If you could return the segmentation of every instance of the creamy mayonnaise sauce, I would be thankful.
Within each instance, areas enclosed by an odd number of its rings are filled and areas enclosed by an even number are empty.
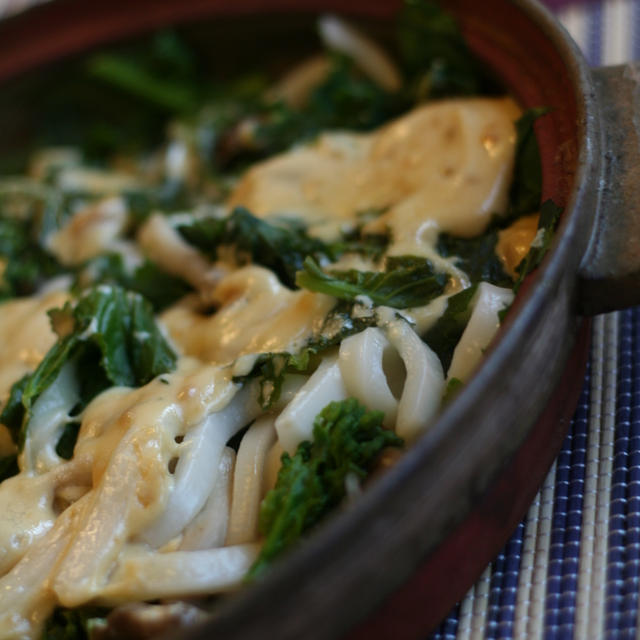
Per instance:
[[[391,254],[424,254],[424,243],[430,244],[439,230],[466,236],[476,235],[484,229],[492,214],[504,212],[511,175],[516,134],[513,124],[519,113],[518,106],[509,98],[493,99],[478,98],[445,101],[422,106],[373,133],[359,134],[342,132],[322,134],[315,143],[297,148],[256,165],[247,172],[232,194],[229,205],[244,205],[256,215],[293,215],[304,219],[313,230],[329,223],[352,221],[356,213],[372,209],[389,209],[370,228],[382,230],[388,227],[392,234]]]
[[[0,304],[0,363],[0,401],[4,404],[8,398],[12,385],[24,375],[33,371],[47,352],[55,342],[57,337],[51,328],[47,311],[53,308],[62,307],[69,296],[67,292],[55,291],[44,295],[11,300]]]
[[[47,247],[58,259],[63,265],[78,265],[108,250],[112,250],[117,246],[116,241],[124,230],[128,222],[128,210],[122,197],[114,196],[91,204],[73,214],[62,228],[50,235],[47,240]]]
[[[333,298],[303,290],[293,291],[283,286],[272,272],[259,266],[246,266],[223,278],[213,292],[213,297],[220,305],[216,313],[206,316],[185,306],[177,306],[162,314],[162,321],[167,327],[172,338],[186,354],[198,357],[207,362],[228,363],[243,355],[271,352],[294,352],[303,346],[306,340],[320,329],[325,317],[336,302]]]
[[[161,376],[139,389],[113,388],[96,397],[86,408],[72,461],[45,475],[20,474],[0,484],[0,506],[6,515],[0,522],[0,566],[3,572],[10,570],[0,581],[0,593],[12,593],[15,619],[22,625],[32,622],[22,637],[34,637],[42,620],[42,598],[34,598],[33,593],[44,588],[40,583],[29,587],[21,582],[25,569],[21,564],[33,562],[27,551],[50,531],[55,534],[56,513],[54,499],[57,488],[74,483],[87,487],[83,497],[85,508],[65,534],[68,538],[53,567],[49,567],[49,589],[55,597],[45,600],[52,606],[58,601],[72,607],[89,600],[103,589],[120,553],[137,533],[153,522],[162,511],[173,482],[169,461],[177,454],[180,439],[206,416],[224,409],[239,388],[232,382],[229,370],[206,365],[195,359],[181,358],[175,372]],[[0,630],[8,620],[1,618]],[[31,609],[37,600],[38,610]],[[25,597],[17,596],[21,589]]]

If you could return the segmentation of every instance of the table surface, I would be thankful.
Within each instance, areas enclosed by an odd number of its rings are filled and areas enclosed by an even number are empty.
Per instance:
[[[638,615],[640,584],[640,307],[598,317],[594,320],[590,361],[579,403],[561,451],[534,502],[508,543],[465,597],[452,611],[429,640],[533,639],[640,638]],[[576,41],[592,66],[617,64],[640,57],[640,0],[545,0]],[[44,0],[0,0],[0,17],[10,14]]]

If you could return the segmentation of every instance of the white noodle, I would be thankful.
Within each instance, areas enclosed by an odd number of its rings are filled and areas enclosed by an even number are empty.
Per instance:
[[[138,233],[137,241],[148,256],[169,273],[181,277],[205,295],[214,288],[223,273],[206,260],[199,251],[190,246],[172,227],[164,216],[160,214],[154,214],[147,220]]]
[[[445,383],[443,369],[438,357],[419,337],[405,320],[397,319],[387,325],[387,337],[397,350],[405,365],[406,377],[399,403],[396,425],[396,432],[407,441],[412,441],[426,428],[439,408]]]
[[[46,474],[38,475],[20,474],[7,479],[0,484],[0,512],[3,516],[0,520],[0,575],[5,574],[23,557],[28,550],[50,531],[57,521],[54,501],[58,491],[67,487],[91,484],[91,468],[87,460],[74,459],[56,467]]]
[[[270,490],[275,487],[277,479],[278,473],[281,467],[281,458],[284,451],[281,442],[277,440],[267,454],[264,469],[264,479],[263,496]]]
[[[206,417],[200,425],[186,434],[183,441],[179,446],[179,456],[174,474],[175,482],[166,506],[159,518],[147,529],[140,534],[140,539],[155,547],[159,547],[181,532],[202,508],[216,483],[220,458],[227,442],[235,433],[254,419],[259,414],[259,406],[255,400],[254,390],[250,387],[242,388],[225,408]]]
[[[268,95],[273,99],[279,99],[287,103],[293,107],[302,107],[306,102],[311,91],[324,80],[328,73],[330,68],[330,64],[328,58],[323,55],[314,57],[304,61],[295,67],[272,87]]]
[[[399,90],[402,84],[402,79],[396,66],[385,52],[374,42],[354,27],[336,16],[330,15],[321,18],[318,24],[319,32],[322,39],[327,47],[351,57],[358,66],[384,89],[393,92]]]
[[[68,508],[58,517],[52,530],[44,537],[39,539],[29,550],[17,565],[6,575],[0,579],[0,593],[2,593],[2,611],[0,611],[0,638],[32,638],[37,636],[43,623],[52,611],[56,603],[55,595],[49,587],[48,580],[54,570],[59,556],[64,550],[70,539],[77,521],[81,516],[88,502],[88,495]]]
[[[142,551],[129,553],[121,562],[109,583],[101,592],[99,600],[103,604],[115,605],[124,602],[165,598],[198,596],[227,591],[238,587],[257,556],[259,549],[258,544],[246,544],[199,551],[179,551],[159,554]]]
[[[75,371],[75,363],[71,361],[62,367],[56,379],[38,398],[32,408],[32,415],[29,422],[29,436],[25,441],[24,448],[19,459],[21,470],[27,472],[45,473],[61,463],[61,458],[56,452],[56,446],[65,426],[69,421],[69,414],[79,400],[79,383],[76,378]]]
[[[387,374],[389,378],[403,380],[403,363],[381,329],[372,327],[342,341],[339,352],[339,365],[348,395],[356,398],[371,410],[379,410],[385,414],[385,423],[391,426],[395,425],[398,408],[398,400],[389,386]]]
[[[226,537],[229,519],[233,473],[236,455],[233,449],[225,447],[221,457],[216,483],[203,508],[193,521],[185,528],[182,540],[180,544],[180,550],[188,551],[215,548],[223,545]]]
[[[241,544],[255,541],[258,537],[258,514],[263,492],[263,480],[265,461],[268,452],[275,440],[274,420],[272,416],[264,416],[256,421],[242,438],[238,452],[234,475],[232,505],[226,544],[231,545]]]
[[[145,509],[138,500],[138,492],[144,493],[145,480],[137,453],[140,447],[138,431],[134,429],[125,436],[116,449],[98,487],[83,498],[90,501],[87,509],[77,527],[72,540],[66,548],[51,586],[64,606],[77,606],[89,600],[99,592],[128,537],[128,526],[134,513]]]
[[[320,411],[328,404],[333,401],[340,401],[347,398],[347,394],[341,374],[337,356],[332,356],[325,359],[309,379],[302,387],[275,421],[275,427],[280,441],[285,451],[293,453],[302,440],[312,440],[313,422]]]
[[[456,346],[448,373],[448,379],[456,378],[464,382],[468,379],[481,360],[484,352],[497,332],[500,326],[499,312],[508,307],[513,300],[514,294],[512,290],[481,282],[475,295],[473,312],[457,346]]]

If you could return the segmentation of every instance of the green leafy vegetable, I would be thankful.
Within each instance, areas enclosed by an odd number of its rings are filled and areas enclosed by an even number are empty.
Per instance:
[[[540,208],[540,215],[537,234],[527,254],[522,261],[516,268],[518,274],[518,278],[513,289],[517,292],[524,278],[540,264],[550,245],[553,238],[553,234],[563,210],[550,200],[546,200]]]
[[[498,286],[513,287],[513,279],[504,271],[503,266],[495,251],[499,232],[521,216],[539,211],[542,189],[541,161],[538,146],[533,127],[536,120],[549,111],[543,107],[526,110],[516,123],[517,136],[514,165],[514,176],[510,190],[509,207],[506,216],[495,216],[484,234],[471,238],[461,238],[445,233],[438,236],[437,250],[444,257],[457,256],[456,265],[467,273],[473,282],[487,281]]]
[[[548,113],[548,109],[543,107],[527,109],[515,123],[517,136],[514,163],[514,173],[510,190],[509,203],[509,219],[513,219],[522,215],[538,211],[541,202],[542,184],[542,176],[540,155],[533,125],[538,118]]]
[[[310,255],[325,256],[328,249],[326,244],[317,239],[310,237],[298,223],[285,220],[278,226],[255,217],[243,207],[236,207],[228,218],[208,218],[197,220],[188,225],[182,225],[177,228],[186,240],[215,259],[219,245],[233,246],[241,259],[244,253],[250,261],[266,267],[275,272],[283,283],[289,286],[294,286],[295,274],[302,266],[305,256]]]
[[[67,363],[75,362],[80,388],[80,396],[85,404],[99,392],[112,385],[139,386],[145,384],[158,375],[175,368],[176,357],[157,327],[150,304],[138,294],[127,292],[120,287],[103,285],[86,291],[74,306],[68,303],[63,308],[50,311],[53,328],[59,337],[34,372],[14,384],[8,401],[0,417],[0,421],[8,427],[15,441],[22,447],[34,404],[41,394],[54,383]]]
[[[424,342],[437,354],[441,361],[445,372],[449,369],[454,350],[462,335],[473,310],[471,303],[477,291],[477,283],[470,287],[450,297],[445,311],[435,324],[423,337]]]
[[[187,241],[214,259],[218,256],[219,246],[234,247],[238,262],[250,261],[266,267],[273,271],[285,285],[291,287],[295,286],[296,273],[303,268],[304,260],[308,255],[320,260],[326,259],[335,260],[340,254],[350,251],[378,255],[386,244],[386,239],[379,236],[367,236],[363,238],[355,238],[330,244],[307,234],[305,226],[296,220],[283,218],[275,222],[269,222],[255,217],[247,209],[237,206],[227,218],[203,218],[178,226],[178,230]]]
[[[46,622],[41,638],[41,640],[89,640],[92,630],[103,625],[109,610],[103,607],[91,606],[86,606],[73,609],[56,608],[53,613]]]
[[[29,236],[28,224],[0,218],[0,258],[5,262],[0,281],[0,298],[9,298],[33,294],[47,279],[64,272],[64,268],[57,262],[55,258],[39,247]]]
[[[47,241],[50,235],[63,225],[77,207],[91,200],[92,195],[76,192],[64,192],[48,184],[25,178],[11,178],[0,179],[0,261],[2,265],[0,284],[0,299],[32,294],[49,279],[59,274],[68,273],[70,269],[60,264],[47,248]]]
[[[170,213],[181,212],[194,208],[200,202],[196,190],[188,188],[183,180],[171,178],[150,187],[124,190],[121,194],[126,203],[129,216],[130,232],[135,232],[153,213],[158,212]]]
[[[353,130],[369,130],[377,127],[406,108],[397,98],[383,89],[371,79],[360,72],[352,60],[346,57],[334,54],[331,59],[331,68],[326,78],[312,91],[308,101],[301,111],[308,132],[339,128]]]
[[[411,93],[419,99],[485,94],[495,92],[495,86],[468,47],[454,18],[443,10],[434,2],[427,0],[406,0],[399,16],[397,38],[405,71],[409,80]]]
[[[146,102],[151,106],[172,113],[190,113],[202,102],[202,93],[197,82],[198,78],[192,51],[171,31],[164,31],[155,35],[146,54],[135,57],[115,54],[96,54],[88,60],[87,67],[90,75],[99,79],[128,94]]]
[[[432,264],[426,259],[414,256],[387,258],[384,272],[368,272],[353,270],[324,272],[311,256],[305,259],[303,270],[296,275],[296,284],[300,287],[313,291],[331,295],[343,300],[353,300],[359,296],[367,296],[375,305],[384,305],[396,308],[405,308],[423,306],[443,292],[448,281],[448,274],[435,272]]]
[[[281,101],[264,98],[264,88],[259,86],[259,92],[247,93],[232,89],[226,94],[237,97],[216,102],[213,109],[204,109],[203,116],[215,138],[214,166],[218,169],[238,168],[258,159],[286,150],[294,144],[313,139],[322,131],[337,128],[355,130],[370,130],[382,124],[406,109],[407,105],[396,94],[390,94],[361,72],[349,57],[333,54],[330,58],[330,70],[326,77],[313,89],[302,107],[294,108]]]
[[[183,114],[186,110],[198,107],[209,93],[212,72],[204,71],[203,58],[193,47],[174,32],[166,31],[117,45],[101,53],[63,62],[50,73],[39,74],[37,80],[22,84],[17,90],[17,100],[28,112],[29,128],[15,137],[17,151],[22,152],[29,146],[74,146],[81,149],[85,158],[99,164],[107,163],[113,154],[148,152],[162,142],[168,114]],[[21,168],[11,161],[12,170]],[[198,104],[190,102],[195,95]],[[20,153],[22,165],[25,154]]]
[[[90,73],[110,83],[135,96],[154,104],[171,112],[188,112],[194,110],[197,104],[197,97],[192,87],[155,76],[145,69],[132,63],[131,61],[115,55],[102,54],[94,57],[89,64]]]
[[[75,445],[81,424],[76,421],[70,421],[65,427],[56,446],[56,453],[63,459],[68,460],[72,458]]]
[[[259,379],[259,390],[258,401],[263,410],[268,410],[280,397],[286,374],[306,372],[309,366],[309,352],[304,351],[306,357],[301,358],[285,352],[281,353],[266,353],[259,356],[250,374],[244,378],[255,377]]]
[[[0,179],[0,213],[2,218],[15,222],[29,222],[30,239],[42,247],[50,233],[57,230],[71,214],[79,201],[85,201],[90,197],[86,194],[75,192],[63,192],[54,186],[28,178],[16,177],[8,177]]]
[[[260,532],[266,537],[261,553],[248,574],[249,579],[262,575],[274,558],[295,544],[304,533],[314,526],[333,508],[341,502],[345,495],[345,480],[350,473],[361,479],[366,477],[383,448],[403,446],[402,440],[392,432],[382,427],[384,415],[380,412],[368,412],[354,398],[339,402],[332,402],[316,417],[313,430],[313,442],[306,441],[300,444],[294,456],[283,453],[281,467],[275,488],[268,493],[261,506],[259,521]]]
[[[257,379],[260,391],[258,399],[261,406],[264,410],[268,410],[279,399],[285,378],[288,374],[303,373],[308,373],[312,371],[317,363],[317,355],[337,345],[345,338],[376,324],[377,319],[375,314],[356,316],[353,311],[353,304],[343,302],[339,302],[326,317],[320,330],[317,335],[312,336],[305,346],[297,353],[282,352],[261,354],[257,359],[251,371],[246,375],[235,378],[235,382],[242,382],[250,378]]]
[[[167,273],[150,260],[146,261],[136,268],[130,279],[124,281],[121,285],[130,290],[138,293],[151,302],[154,310],[160,311],[174,303],[194,289],[181,278]]]
[[[512,303],[500,310],[497,315],[498,315],[498,319],[500,324],[502,325],[510,310],[513,303]]]
[[[101,254],[87,263],[78,274],[74,283],[73,290],[79,293],[90,285],[105,284],[116,284],[126,289],[140,294],[150,302],[156,312],[162,311],[193,290],[185,281],[164,271],[151,261],[147,260],[132,271],[128,270],[121,255],[116,253]]]
[[[502,263],[498,257],[495,250],[498,240],[498,229],[492,228],[483,234],[472,238],[459,238],[446,233],[441,233],[438,238],[437,249],[442,257],[457,256],[456,266],[467,273],[472,282],[486,281],[498,286],[509,287],[513,286],[513,279],[504,270]]]
[[[24,406],[22,402],[23,395],[30,378],[30,374],[26,374],[12,385],[9,397],[0,416],[0,422],[9,428],[11,434],[14,442],[17,442],[24,415]]]

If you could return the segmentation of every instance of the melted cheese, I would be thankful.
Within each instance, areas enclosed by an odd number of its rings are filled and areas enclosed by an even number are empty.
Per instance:
[[[178,446],[176,440],[208,415],[224,408],[238,391],[228,370],[205,365],[196,360],[182,358],[175,373],[165,375],[138,389],[113,388],[96,397],[85,410],[73,460],[44,475],[34,476],[23,473],[2,483],[0,487],[0,507],[5,515],[0,521],[0,575],[11,569],[0,581],[0,589],[11,589],[15,601],[13,605],[20,615],[1,618],[0,629],[17,633],[20,628],[25,628],[25,637],[35,637],[42,619],[38,614],[45,594],[47,611],[58,601],[71,606],[88,600],[103,589],[113,568],[133,537],[162,512],[172,485],[172,478],[168,465]],[[57,551],[57,563],[48,567],[50,586],[44,593],[37,584],[21,587],[25,593],[15,591],[16,580],[21,583],[35,560],[28,550],[40,539],[38,548],[51,546],[56,538],[54,496],[56,488],[63,486],[80,486],[89,483],[92,487],[79,501],[62,513],[69,512],[82,502],[82,511],[74,510],[73,526],[66,529],[64,547]],[[35,626],[26,628],[27,621]]]
[[[511,174],[515,139],[514,121],[519,111],[511,99],[482,99],[478,98],[434,103],[418,108],[372,134],[330,133],[322,135],[315,144],[298,148],[258,164],[249,170],[237,186],[230,199],[229,205],[244,205],[257,215],[286,214],[304,218],[314,229],[328,222],[350,222],[358,211],[380,208],[389,210],[369,228],[378,231],[389,226],[393,239],[392,254],[424,254],[424,244],[433,242],[434,231],[440,230],[470,237],[483,231],[493,213],[504,211]]]
[[[18,475],[4,481],[0,486],[0,509],[3,515],[0,519],[0,575],[11,569],[35,539],[46,533],[53,525],[56,515],[52,506],[55,485],[49,477],[43,476],[35,478],[24,475]],[[15,498],[19,495],[20,499]]]
[[[55,492],[62,487],[81,484],[88,481],[88,469],[82,461],[74,461],[61,465],[47,474],[38,476],[23,473],[5,480],[0,486],[0,510],[3,515],[0,519],[0,576],[10,569],[36,540],[45,534],[54,524],[57,514],[54,504]]]
[[[51,329],[47,310],[56,307],[61,307],[69,297],[68,293],[55,291],[39,296],[11,300],[0,305],[0,363],[0,401],[4,404],[9,395],[11,387],[18,379],[34,370],[56,339],[56,335]]]
[[[127,223],[127,211],[124,200],[120,197],[112,197],[100,201],[76,212],[63,227],[49,236],[47,242],[48,248],[64,265],[78,265],[95,256],[116,246],[116,240],[124,230]]]
[[[58,517],[52,529],[47,536],[40,538],[29,550],[21,561],[7,574],[0,579],[0,588],[2,608],[0,612],[0,638],[21,640],[40,637],[40,630],[56,604],[54,594],[50,588],[49,579],[59,557],[68,543],[74,527],[83,513],[87,499],[80,499]]]
[[[95,414],[91,409],[83,424],[79,437],[76,456],[94,456],[92,501],[60,563],[52,583],[60,602],[67,606],[76,606],[94,597],[104,588],[120,553],[133,538],[158,518],[163,512],[173,485],[170,463],[179,448],[178,439],[201,422],[206,415],[222,410],[238,391],[228,371],[217,367],[204,366],[194,360],[183,359],[176,372],[155,380],[144,387],[111,398],[111,410],[108,416],[103,412],[104,398]],[[110,453],[106,445],[114,443],[111,433],[114,429],[124,433]]]
[[[230,373],[217,367],[205,366],[192,358],[181,358],[176,372],[164,375],[137,390],[124,387],[114,387],[97,396],[85,410],[73,458],[87,458],[92,461],[93,486],[98,484],[114,452],[124,435],[133,428],[157,426],[161,441],[162,458],[169,460],[175,451],[175,437],[184,435],[186,427],[197,423],[209,413],[223,407],[235,393],[235,386],[231,384]]]
[[[243,355],[267,352],[295,351],[301,347],[310,335],[319,330],[327,313],[334,304],[334,299],[328,296],[314,294],[304,290],[292,291],[282,285],[274,274],[262,267],[249,266],[238,270],[223,278],[214,292],[214,297],[222,305],[214,315],[206,316],[184,306],[178,306],[164,313],[162,319],[173,339],[187,355],[195,356],[207,362],[228,363]]]

